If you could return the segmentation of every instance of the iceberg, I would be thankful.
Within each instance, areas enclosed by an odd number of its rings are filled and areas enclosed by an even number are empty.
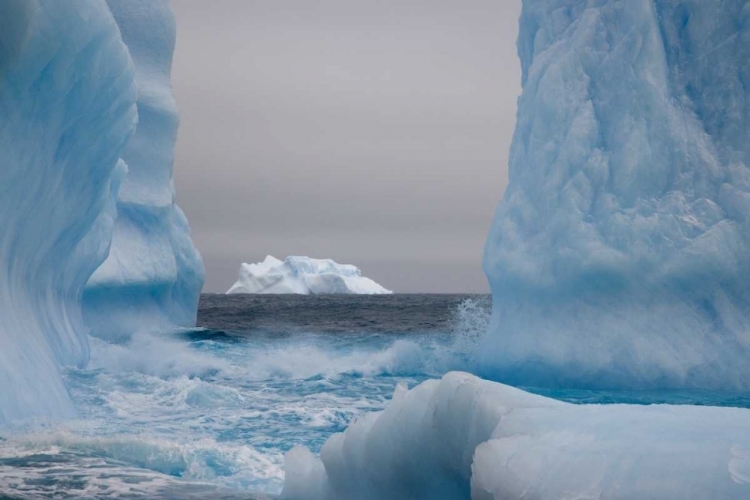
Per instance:
[[[0,424],[31,417],[65,417],[74,412],[59,369],[64,365],[83,365],[88,361],[89,347],[80,302],[85,283],[107,256],[115,218],[115,197],[126,168],[120,157],[136,126],[136,92],[132,62],[106,2],[90,0],[7,0],[0,3],[0,188]]]
[[[190,239],[187,221],[174,202],[172,166],[178,119],[169,77],[175,34],[174,19],[166,0],[7,0],[0,5],[0,167],[0,324],[0,424],[33,417],[68,417],[74,412],[62,379],[61,366],[85,366],[89,357],[88,332],[117,341],[137,330],[193,326],[204,273],[201,259]]]
[[[392,294],[392,292],[384,288],[372,280],[361,275],[361,271],[356,266],[339,264],[329,259],[315,259],[307,257],[291,256],[282,261],[269,255],[263,262],[252,264],[243,263],[240,270],[238,281],[228,290],[227,294]]]
[[[129,169],[120,189],[117,205],[118,214],[108,258],[89,280],[83,295],[84,319],[94,335],[108,340],[122,341],[137,331],[162,331],[195,325],[198,302],[205,274],[201,257],[191,241],[187,219],[176,204],[172,173],[179,118],[170,83],[171,68],[176,34],[175,19],[167,0],[106,0],[135,64],[135,81],[138,92],[138,127],[122,156]]]
[[[456,371],[438,380],[429,380],[411,390],[399,385],[389,406],[383,412],[367,415],[353,423],[345,432],[329,438],[317,459],[304,447],[295,447],[285,456],[286,480],[281,498],[309,500],[330,499],[445,499],[470,498],[478,500],[590,498],[613,499],[662,499],[709,498],[742,499],[750,497],[750,409],[661,405],[576,405],[560,402]]]
[[[493,294],[494,307],[489,336],[479,350],[478,374],[511,384],[550,387],[750,389],[750,138],[750,4],[741,0],[706,2],[702,0],[525,0],[517,45],[522,67],[523,92],[518,105],[517,125],[509,159],[509,184],[497,211],[485,249],[484,266]]]

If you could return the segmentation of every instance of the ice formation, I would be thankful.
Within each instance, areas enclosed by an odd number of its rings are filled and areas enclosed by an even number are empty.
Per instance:
[[[191,242],[185,217],[175,205],[171,176],[174,143],[178,121],[169,76],[175,33],[174,20],[166,0],[10,0],[0,3],[0,170],[3,176],[0,186],[0,353],[0,423],[29,417],[66,416],[73,411],[61,377],[61,365],[84,365],[89,358],[88,327],[105,338],[118,338],[137,329],[193,325],[203,274],[202,262]]]
[[[388,294],[393,293],[370,279],[361,276],[361,272],[356,266],[339,264],[329,259],[315,259],[295,256],[287,257],[283,262],[269,255],[263,262],[252,264],[242,263],[238,280],[226,293],[231,294],[239,293],[260,294]]]
[[[750,410],[698,406],[574,405],[526,393],[514,388],[454,371],[439,381],[432,379],[409,391],[400,386],[386,410],[360,419],[325,443],[319,460],[303,447],[293,448],[286,456],[286,483],[281,497],[298,500],[328,499],[445,499],[470,498],[478,500],[539,498],[658,499],[712,498],[741,499],[750,497]]]
[[[750,4],[742,0],[707,2],[703,0],[525,0],[518,43],[523,72],[523,93],[519,101],[518,121],[510,156],[509,186],[500,205],[485,249],[484,266],[495,298],[491,334],[481,350],[481,374],[506,382],[540,386],[662,388],[694,387],[750,390],[750,123]]]
[[[120,340],[139,330],[157,330],[194,326],[198,301],[204,278],[202,261],[190,238],[190,230],[185,216],[176,204],[172,175],[174,149],[179,121],[170,81],[171,67],[176,35],[175,20],[167,0],[107,0],[135,66],[135,80],[138,91],[138,127],[122,157],[129,169],[121,187],[117,207],[118,215],[109,257],[91,278],[84,293],[84,317],[93,334],[107,339]]]
[[[133,65],[108,6],[102,1],[80,0],[7,0],[0,3],[0,199],[0,385],[0,423],[28,417],[66,416],[73,410],[60,374],[60,365],[82,365],[88,360],[88,345],[80,307],[80,298],[87,280],[106,257],[115,215],[115,193],[126,168],[119,158],[136,125],[136,91],[133,81]]]

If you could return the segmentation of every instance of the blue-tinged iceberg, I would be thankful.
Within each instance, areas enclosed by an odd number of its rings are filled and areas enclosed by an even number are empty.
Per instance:
[[[170,328],[194,325],[198,297],[203,281],[203,264],[190,239],[186,218],[175,204],[171,173],[178,118],[169,79],[175,32],[174,19],[166,0],[10,0],[0,3],[0,264],[0,423],[30,417],[68,416],[73,410],[61,377],[62,365],[85,365],[89,357],[88,330],[107,339],[119,339],[136,330]]]
[[[750,390],[750,126],[750,4],[742,0],[705,1],[701,0],[526,0],[523,7],[518,45],[523,71],[523,94],[519,100],[518,121],[510,156],[509,184],[485,247],[484,265],[495,298],[491,332],[481,351],[482,374],[513,384],[578,387],[691,387]]]
[[[468,498],[479,500],[542,499],[616,499],[621,500],[706,498],[743,499],[750,497],[750,409],[657,405],[571,405],[461,373],[450,373],[441,380],[430,380],[409,391],[399,386],[387,410],[358,419],[344,433],[333,436],[322,448],[320,460],[300,446],[286,453],[286,479],[282,499],[357,500],[450,500]]]
[[[121,188],[117,205],[118,216],[109,257],[90,279],[84,294],[84,317],[93,334],[106,339],[123,340],[136,331],[161,331],[177,327],[189,327],[195,324],[198,300],[204,280],[203,263],[190,238],[189,226],[183,213],[175,203],[175,192],[172,177],[175,144],[179,122],[177,109],[170,83],[171,67],[176,35],[175,19],[167,0],[107,0],[135,66],[135,80],[138,91],[138,128],[122,157],[129,167]]]
[[[353,265],[339,264],[329,259],[315,259],[307,257],[291,256],[282,261],[270,255],[262,262],[253,264],[243,263],[240,270],[238,281],[228,290],[227,294],[372,294],[391,294],[391,292],[372,280],[361,275],[361,271]]]
[[[87,280],[106,257],[114,223],[116,191],[126,167],[119,157],[135,128],[137,92],[133,83],[134,67],[105,1],[81,0],[7,0],[0,3],[0,423],[33,416],[65,416],[73,412],[60,372],[61,365],[82,365],[88,361],[88,344],[79,301]]]

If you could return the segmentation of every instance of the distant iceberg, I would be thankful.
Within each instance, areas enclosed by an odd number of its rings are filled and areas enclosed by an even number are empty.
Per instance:
[[[370,279],[362,276],[360,271],[356,266],[339,264],[329,259],[315,259],[307,257],[291,256],[282,261],[269,255],[263,262],[252,264],[243,263],[240,270],[238,281],[228,290],[227,294],[368,294],[391,294],[392,292]]]

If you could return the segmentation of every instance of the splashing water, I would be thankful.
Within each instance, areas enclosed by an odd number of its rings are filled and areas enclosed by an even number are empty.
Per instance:
[[[331,434],[343,431],[354,418],[383,408],[400,382],[411,386],[454,369],[468,369],[474,342],[487,327],[490,298],[459,296],[396,296],[379,298],[207,297],[202,301],[201,314],[204,328],[166,336],[137,334],[126,344],[113,344],[92,338],[92,360],[86,369],[67,368],[66,382],[79,414],[77,419],[61,423],[35,422],[22,428],[0,429],[0,495],[52,496],[62,491],[68,496],[97,498],[121,496],[180,497],[221,495],[276,494],[283,484],[283,453],[300,443],[317,452]]]
[[[344,430],[355,418],[384,408],[399,383],[409,387],[454,370],[477,372],[475,361],[491,315],[491,298],[483,296],[394,296],[375,297],[204,296],[200,312],[201,328],[164,336],[137,334],[126,344],[113,344],[91,338],[92,360],[86,369],[67,368],[65,378],[79,417],[63,423],[35,422],[20,428],[0,428],[0,494],[27,497],[121,498],[136,497],[163,498],[249,498],[278,494],[284,481],[283,454],[299,443],[318,453],[328,437]],[[701,393],[695,391],[663,392],[552,391],[525,387],[532,391],[576,403],[683,403],[750,407],[749,395]]]

